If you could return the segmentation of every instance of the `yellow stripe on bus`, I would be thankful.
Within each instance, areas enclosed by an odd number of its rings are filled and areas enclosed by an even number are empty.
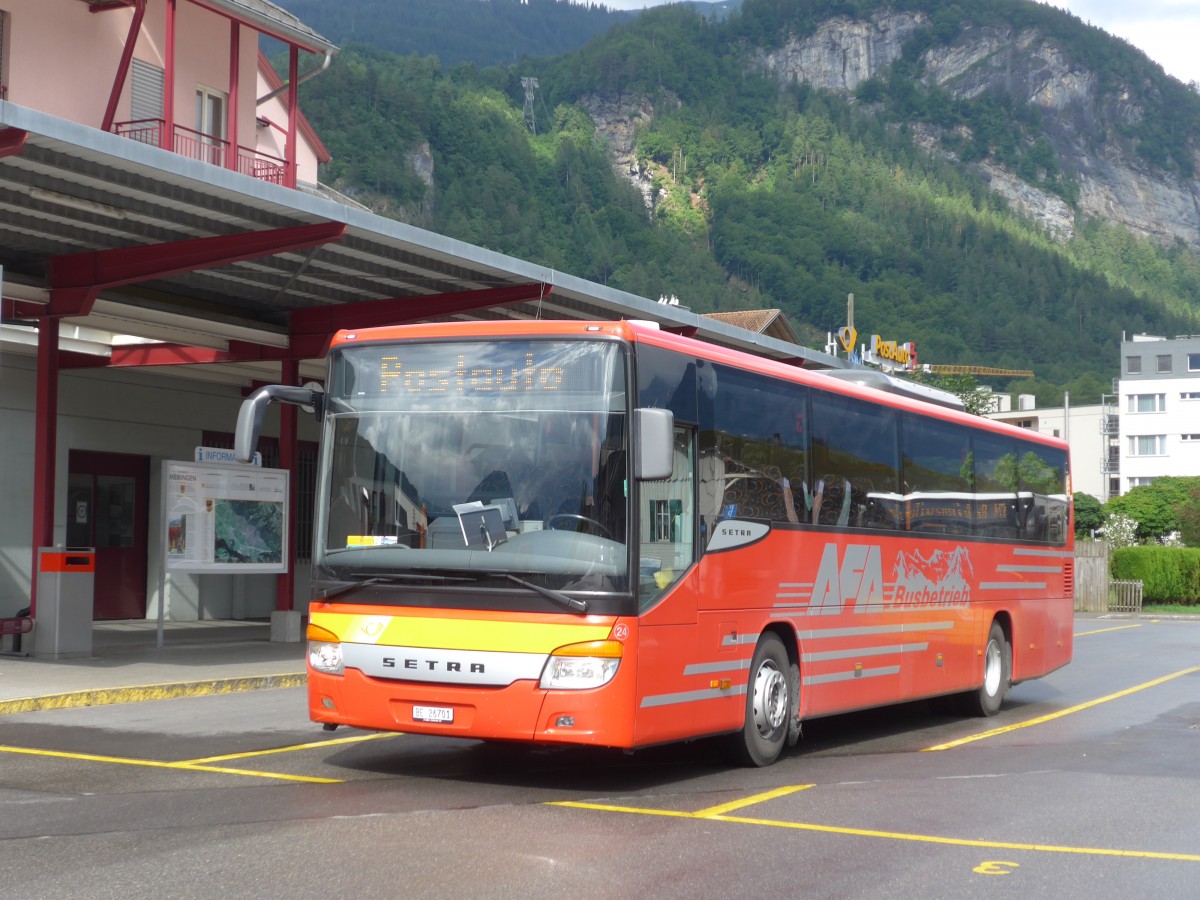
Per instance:
[[[335,633],[342,642],[460,650],[485,650],[520,653],[548,653],[558,647],[570,643],[608,639],[612,623],[589,623],[585,622],[549,623],[505,621],[442,617],[368,616],[338,613],[312,612],[311,623]]]

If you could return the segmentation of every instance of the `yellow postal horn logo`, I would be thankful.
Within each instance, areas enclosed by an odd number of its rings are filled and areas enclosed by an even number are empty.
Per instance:
[[[856,346],[857,340],[857,330],[852,326],[843,326],[837,333],[837,337],[842,349],[848,352],[853,351]]]

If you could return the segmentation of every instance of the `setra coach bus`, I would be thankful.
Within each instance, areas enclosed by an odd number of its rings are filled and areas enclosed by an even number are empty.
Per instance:
[[[722,734],[745,764],[766,766],[797,741],[805,719],[922,698],[951,697],[955,706],[985,717],[998,711],[1012,684],[1048,673],[1071,661],[1074,557],[1070,476],[1066,443],[940,405],[682,337],[635,322],[524,321],[423,324],[337,333],[330,346],[326,389],[266,386],[244,401],[237,428],[237,455],[248,460],[272,400],[314,405],[322,425],[308,638],[308,698],[310,718],[325,725],[492,740],[630,749]],[[871,370],[841,370],[891,386],[899,383]]]

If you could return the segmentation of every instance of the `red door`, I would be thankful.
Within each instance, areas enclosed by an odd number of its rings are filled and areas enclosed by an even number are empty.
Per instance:
[[[67,547],[95,547],[94,619],[119,619],[144,618],[146,612],[149,458],[143,456],[71,450],[69,456],[66,527]]]

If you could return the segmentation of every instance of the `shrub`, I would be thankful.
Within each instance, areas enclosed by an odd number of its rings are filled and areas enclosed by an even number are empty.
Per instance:
[[[1112,554],[1111,575],[1115,580],[1140,580],[1143,584],[1143,603],[1173,603],[1192,605],[1200,603],[1200,549],[1153,546],[1136,546],[1116,549]]]

